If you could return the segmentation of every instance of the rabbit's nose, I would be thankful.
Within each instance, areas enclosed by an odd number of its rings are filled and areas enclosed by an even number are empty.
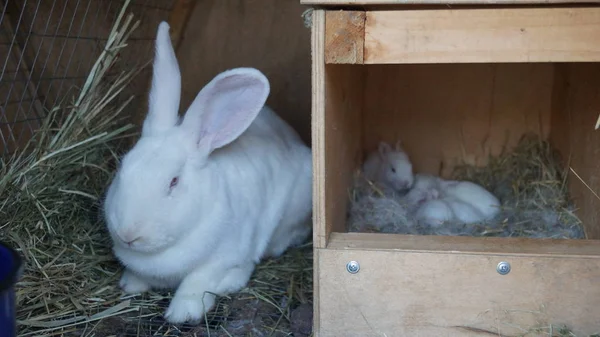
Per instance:
[[[118,236],[121,241],[130,246],[132,244],[137,241],[141,239],[141,236],[138,234],[131,231],[127,231],[129,232],[119,233],[118,232]]]
[[[132,244],[140,239],[141,239],[141,237],[137,237],[137,238],[130,240],[126,242],[125,243],[130,246],[132,245],[130,244]]]
[[[403,190],[408,189],[409,185],[408,182],[406,182],[402,181],[404,182],[399,182],[397,186],[397,187],[399,190]]]

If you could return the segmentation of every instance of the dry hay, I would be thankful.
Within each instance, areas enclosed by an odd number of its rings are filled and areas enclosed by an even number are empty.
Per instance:
[[[130,1],[126,1],[102,52],[82,88],[74,88],[75,96],[72,101],[62,103],[49,112],[42,127],[24,149],[6,158],[0,158],[0,239],[19,251],[25,262],[24,273],[16,287],[18,336],[144,336],[157,334],[163,336],[223,336],[252,334],[256,336],[286,336],[291,331],[297,331],[296,336],[309,335],[312,328],[312,288],[312,250],[310,245],[292,249],[280,258],[265,261],[258,266],[247,288],[229,298],[220,298],[217,307],[207,315],[205,324],[198,326],[170,326],[161,319],[172,294],[153,292],[135,296],[125,296],[117,286],[122,268],[112,255],[110,239],[98,211],[104,191],[112,176],[120,155],[120,143],[135,135],[133,125],[127,124],[125,110],[134,97],[118,100],[126,86],[148,63],[137,69],[131,69],[109,79],[107,75],[109,69],[120,62],[116,56],[139,23],[125,13]]]
[[[575,208],[569,199],[566,180],[567,175],[561,164],[557,154],[547,142],[534,135],[526,134],[513,150],[491,158],[485,167],[479,167],[464,165],[457,167],[453,173],[452,179],[467,180],[480,184],[498,197],[502,206],[498,216],[491,220],[481,224],[467,225],[459,223],[447,223],[435,229],[424,226],[410,217],[404,205],[402,196],[388,190],[383,190],[365,179],[359,172],[356,177],[348,214],[349,230],[357,232],[377,232],[428,235],[450,235],[481,236],[585,239],[581,223],[574,213]]]

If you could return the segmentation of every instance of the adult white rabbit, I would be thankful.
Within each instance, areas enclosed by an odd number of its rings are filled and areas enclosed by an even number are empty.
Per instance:
[[[215,304],[215,296],[237,291],[246,285],[256,265],[263,257],[280,255],[289,247],[303,242],[311,232],[312,192],[312,153],[290,126],[264,105],[270,90],[268,79],[258,70],[251,68],[238,68],[220,73],[201,90],[183,117],[178,119],[180,99],[180,71],[169,36],[169,25],[164,21],[158,26],[148,111],[139,141],[122,159],[121,165],[108,189],[104,209],[107,226],[114,243],[113,251],[126,268],[119,284],[126,293],[138,293],[154,288],[178,288],[164,316],[170,322],[200,321]]]

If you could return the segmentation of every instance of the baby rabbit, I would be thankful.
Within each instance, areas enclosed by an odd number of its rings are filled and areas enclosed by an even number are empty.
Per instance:
[[[416,211],[415,218],[431,226],[437,226],[447,221],[457,221],[464,224],[471,224],[483,221],[489,220],[496,216],[500,210],[500,202],[496,197],[481,186],[468,181],[447,180],[439,179],[438,186],[440,193],[437,199],[433,200],[427,200],[420,205]]]
[[[470,205],[472,209],[480,215],[480,221],[484,220],[488,220],[494,217],[499,213],[501,204],[497,197],[478,184],[468,181],[442,180],[440,184],[444,197],[453,199]]]
[[[413,178],[412,165],[407,154],[402,150],[400,142],[396,143],[395,149],[392,149],[391,145],[385,142],[380,142],[377,151],[374,151],[369,154],[363,165],[363,173],[365,178],[391,188],[399,192],[406,192],[413,186]]]
[[[119,284],[126,293],[144,292],[152,288],[178,288],[164,316],[170,322],[200,321],[214,305],[216,296],[238,291],[246,285],[256,265],[263,257],[280,255],[289,247],[304,242],[311,232],[312,192],[312,153],[293,129],[264,104],[270,91],[268,79],[258,70],[251,68],[237,68],[220,73],[199,92],[183,117],[178,117],[181,86],[179,68],[169,35],[169,25],[164,21],[158,26],[148,113],[144,122],[140,139],[124,157],[116,174],[108,189],[104,205],[105,216],[115,255],[126,268]]]
[[[421,205],[426,201],[436,199],[440,197],[441,191],[440,182],[442,179],[436,176],[431,175],[427,174],[418,173],[414,175],[414,182],[412,187],[404,197],[407,205],[411,208],[415,208]]]
[[[498,214],[500,204],[497,198],[483,187],[468,181],[446,180],[433,175],[420,173],[413,174],[410,158],[402,149],[398,142],[394,151],[388,144],[382,142],[379,146],[378,156],[371,156],[365,164],[365,171],[376,177],[372,172],[380,173],[379,179],[384,181],[388,185],[399,191],[407,193],[402,197],[409,212],[415,214],[415,218],[424,222],[431,226],[437,225],[447,221],[453,220],[468,224],[474,223],[490,219]],[[392,168],[404,168],[400,170]]]

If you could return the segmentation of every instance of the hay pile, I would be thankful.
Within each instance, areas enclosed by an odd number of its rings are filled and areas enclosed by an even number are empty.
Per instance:
[[[136,69],[131,69],[109,78],[108,69],[120,69],[117,54],[126,47],[127,39],[140,23],[125,13],[130,1],[124,3],[104,48],[82,88],[73,88],[74,97],[65,97],[60,105],[49,111],[41,128],[23,150],[0,159],[0,239],[19,251],[25,262],[24,274],[17,286],[17,319],[19,336],[144,336],[157,334],[165,336],[201,336],[211,327],[213,336],[245,334],[283,336],[292,331],[307,332],[306,322],[312,323],[304,304],[312,304],[312,249],[309,245],[291,250],[280,258],[267,261],[258,266],[248,287],[231,299],[221,298],[218,307],[208,315],[208,322],[202,326],[171,327],[161,318],[173,294],[152,292],[139,296],[124,296],[117,284],[122,268],[112,255],[110,239],[98,211],[101,200],[119,159],[122,142],[135,135],[126,110],[134,96],[122,98],[124,90],[132,80],[148,63]]]
[[[500,199],[502,207],[497,217],[488,222],[474,225],[466,225],[459,223],[448,223],[435,230],[418,223],[408,215],[401,196],[392,191],[379,188],[358,174],[351,196],[348,219],[350,232],[376,232],[430,235],[495,236],[504,237],[555,238],[581,239],[585,237],[580,221],[574,214],[575,209],[569,199],[566,181],[567,173],[562,168],[559,158],[548,142],[543,141],[536,136],[528,134],[524,136],[513,150],[492,158],[484,168],[464,165],[457,167],[451,179],[468,180],[480,184]]]

